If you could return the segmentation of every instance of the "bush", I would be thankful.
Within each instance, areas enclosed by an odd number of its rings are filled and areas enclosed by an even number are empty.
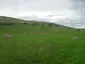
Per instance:
[[[80,29],[77,29],[77,31],[80,31]]]

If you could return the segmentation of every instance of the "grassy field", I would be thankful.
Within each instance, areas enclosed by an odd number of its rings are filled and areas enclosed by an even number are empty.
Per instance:
[[[50,27],[44,27],[44,28],[40,25],[35,26],[24,24],[17,24],[13,25],[10,25],[12,26],[6,25],[0,25],[0,64],[85,64],[85,32],[84,30],[80,31],[76,31],[76,29],[65,28],[59,27],[54,27],[48,28]],[[12,38],[10,39],[5,39],[4,34],[12,34]],[[71,39],[75,37],[77,37],[80,39],[74,40]]]

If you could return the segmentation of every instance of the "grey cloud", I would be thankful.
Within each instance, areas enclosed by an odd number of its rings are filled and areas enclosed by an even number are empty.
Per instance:
[[[15,13],[17,15],[22,12],[31,12],[44,11],[57,11],[55,12],[60,11],[65,11],[70,9],[71,8],[71,4],[70,0],[0,0],[0,14],[3,14],[1,12],[5,11],[4,12],[5,14],[6,10],[9,14],[11,10],[13,14]]]
[[[69,0],[0,0],[0,8],[7,8],[5,9],[9,8],[7,9],[16,8],[20,11],[21,10],[26,11],[30,11],[28,10],[33,11],[33,10],[37,11],[40,10],[38,11],[43,10],[47,11],[52,10],[64,10],[68,9],[71,5],[71,3],[69,3]]]

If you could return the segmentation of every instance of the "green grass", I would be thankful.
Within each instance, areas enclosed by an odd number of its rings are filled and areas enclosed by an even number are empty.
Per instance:
[[[30,25],[20,24],[16,24],[11,26],[0,25],[0,64],[85,64],[85,31],[83,30],[84,31],[79,31],[79,32],[74,29],[58,27],[53,28],[55,27],[50,28],[46,27],[44,28],[40,25],[38,25],[34,27],[32,25],[28,26]],[[12,34],[13,38],[9,39],[5,39],[4,34],[7,33]],[[77,40],[72,40],[73,37],[79,37],[79,39]],[[28,33],[28,35],[25,34]]]

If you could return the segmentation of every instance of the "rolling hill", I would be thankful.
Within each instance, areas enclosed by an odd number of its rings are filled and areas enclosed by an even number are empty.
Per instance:
[[[56,24],[51,22],[37,21],[36,20],[21,20],[21,19],[17,19],[18,18],[4,17],[4,16],[1,16],[0,18],[2,19],[0,19],[0,27],[1,29],[0,30],[5,30],[4,32],[2,31],[4,33],[6,31],[6,32],[14,31],[14,33],[21,33],[29,30],[31,32],[31,31],[34,31],[35,33],[37,33],[37,31],[40,31],[41,30],[41,33],[42,31],[46,31],[48,30],[56,33],[56,31],[58,31],[59,29],[62,29],[60,31],[64,30],[64,31],[67,30],[67,29],[71,31],[71,30],[75,30],[75,28],[71,28],[71,27],[63,26],[63,25]],[[26,30],[21,32],[20,32],[21,31],[21,29],[23,30]],[[11,25],[11,27],[9,27]],[[17,32],[16,32],[17,29]],[[15,29],[15,28],[17,28]],[[21,28],[19,29],[19,28]],[[5,27],[5,28],[4,28]],[[2,28],[3,28],[3,29]],[[7,31],[6,30],[7,30]],[[35,31],[36,30],[36,31]]]
[[[56,26],[59,27],[57,26],[62,27],[68,27],[66,26],[57,24],[50,22],[41,21],[33,20],[24,20],[16,18],[9,17],[1,16],[0,17],[0,24],[3,23],[3,24],[6,23],[4,24],[9,23],[16,23],[14,24],[19,23],[26,23],[30,24],[28,23],[35,24],[33,23],[40,24],[44,24],[48,25],[49,24],[53,26]],[[71,28],[70,26],[69,28]]]

